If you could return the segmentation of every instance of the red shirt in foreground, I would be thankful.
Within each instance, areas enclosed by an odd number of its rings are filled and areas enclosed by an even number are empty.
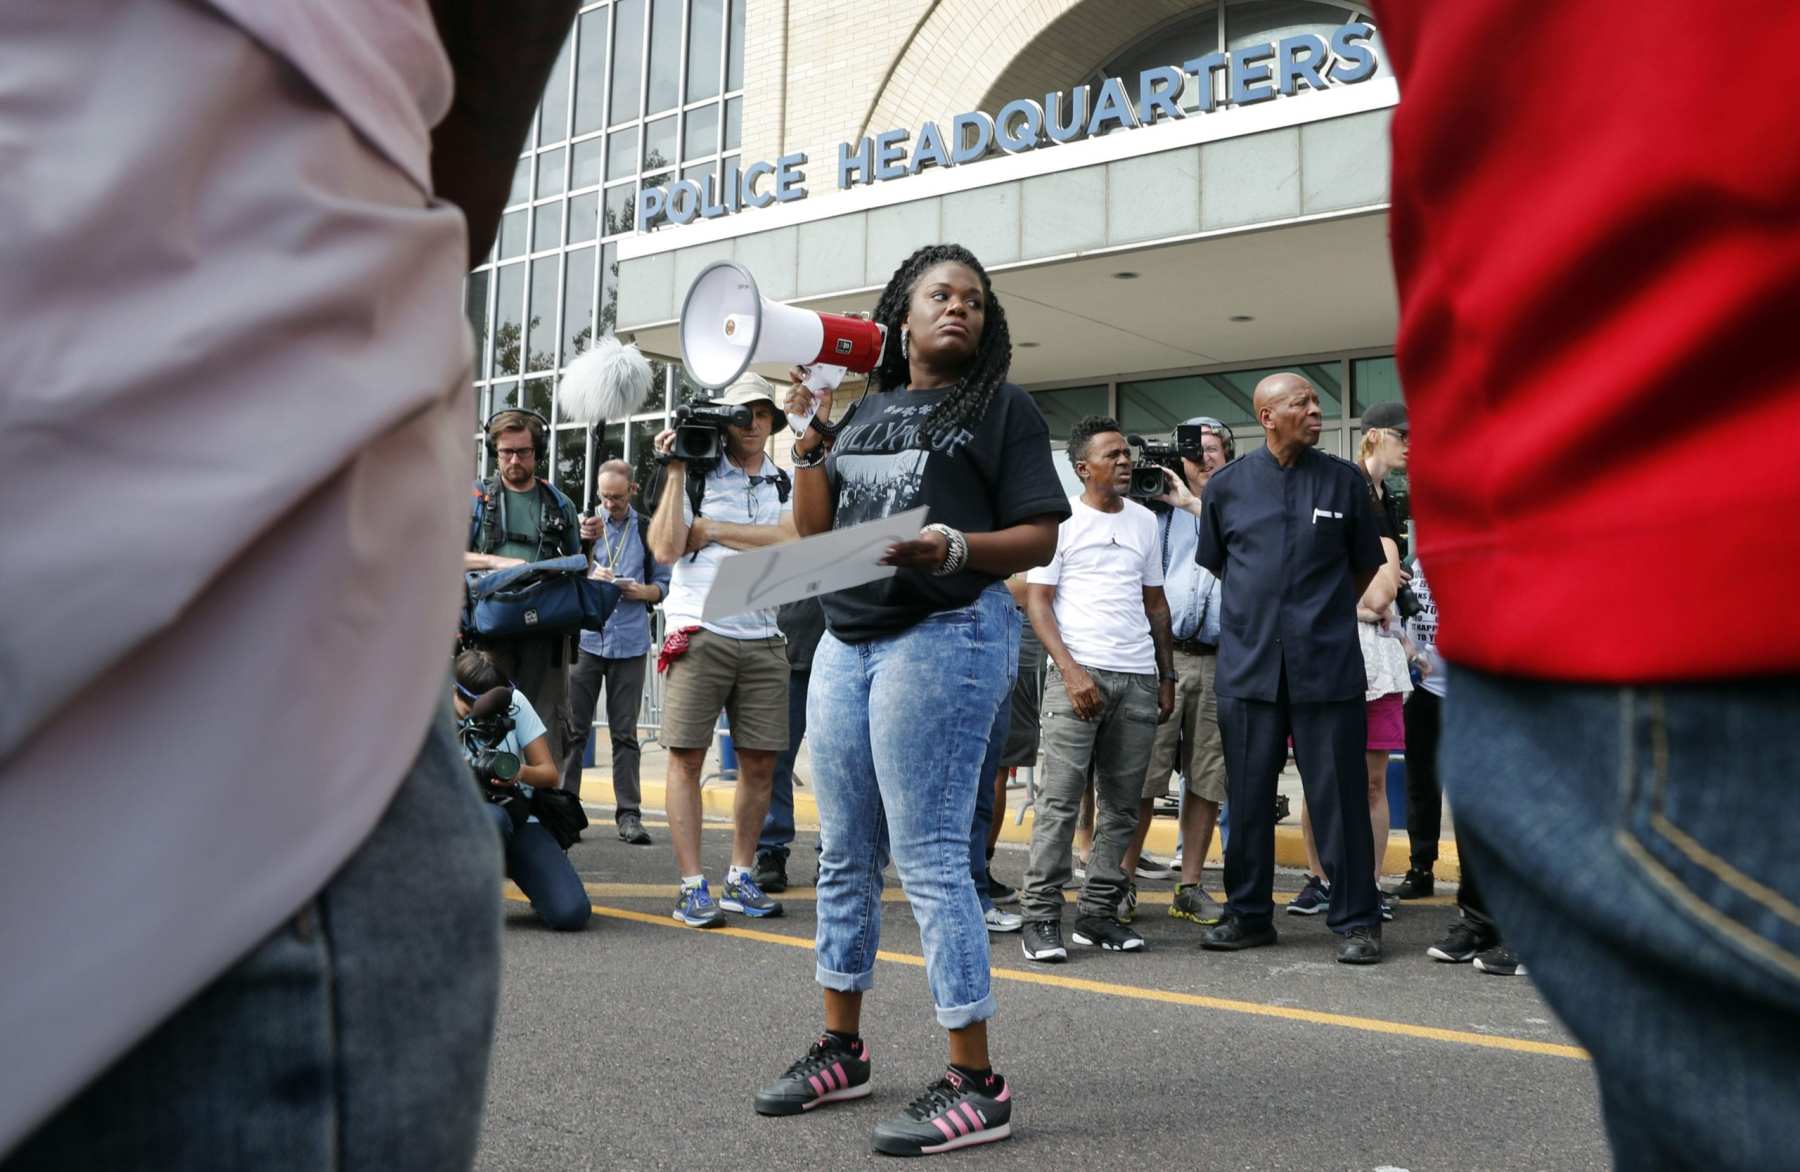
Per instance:
[[[1401,302],[1398,359],[1413,428],[1410,468],[1420,548],[1442,616],[1439,647],[1450,660],[1494,672],[1564,680],[1628,683],[1800,671],[1800,97],[1792,77],[1800,4],[1731,0],[1686,10],[1682,21],[1654,19],[1641,6],[1586,0],[1527,6],[1505,0],[1375,0],[1382,35],[1403,92],[1393,125],[1392,244]]]

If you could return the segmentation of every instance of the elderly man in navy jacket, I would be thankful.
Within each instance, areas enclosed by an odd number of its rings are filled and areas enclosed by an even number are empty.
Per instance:
[[[1266,377],[1255,389],[1254,407],[1267,443],[1213,475],[1205,498],[1196,561],[1223,579],[1222,625],[1216,677],[1219,722],[1225,753],[1232,827],[1224,861],[1229,914],[1202,939],[1205,949],[1239,950],[1273,943],[1274,793],[1291,735],[1331,890],[1328,925],[1341,936],[1337,960],[1368,965],[1381,959],[1380,924],[1366,791],[1364,669],[1356,631],[1356,602],[1384,562],[1377,519],[1368,489],[1353,464],[1315,451],[1322,424],[1318,392],[1299,374],[1281,373]]]

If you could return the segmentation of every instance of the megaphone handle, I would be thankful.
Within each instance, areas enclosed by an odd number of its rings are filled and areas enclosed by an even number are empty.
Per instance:
[[[801,436],[817,414],[815,397],[814,401],[815,405],[813,409],[801,414],[796,414],[792,412],[787,412],[786,417],[790,427],[795,436]]]

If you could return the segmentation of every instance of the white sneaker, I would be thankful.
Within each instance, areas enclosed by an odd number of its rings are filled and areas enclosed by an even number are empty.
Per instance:
[[[991,907],[984,914],[985,923],[988,931],[998,933],[1009,933],[1021,931],[1023,921],[1021,915],[1004,911],[997,907]]]

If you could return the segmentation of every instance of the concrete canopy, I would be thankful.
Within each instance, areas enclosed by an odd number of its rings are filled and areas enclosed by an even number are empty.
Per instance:
[[[1012,381],[1027,385],[1088,381],[1181,368],[1249,362],[1273,355],[1310,354],[1390,344],[1397,324],[1397,302],[1387,250],[1386,214],[1374,212],[1265,230],[995,269],[990,275],[1013,337]],[[866,288],[793,301],[815,310],[848,312],[872,310],[880,290]],[[677,326],[672,322],[638,331],[636,341],[648,353],[679,357]],[[981,257],[982,241],[965,237],[962,242]],[[770,367],[761,373],[780,379],[786,370]]]

